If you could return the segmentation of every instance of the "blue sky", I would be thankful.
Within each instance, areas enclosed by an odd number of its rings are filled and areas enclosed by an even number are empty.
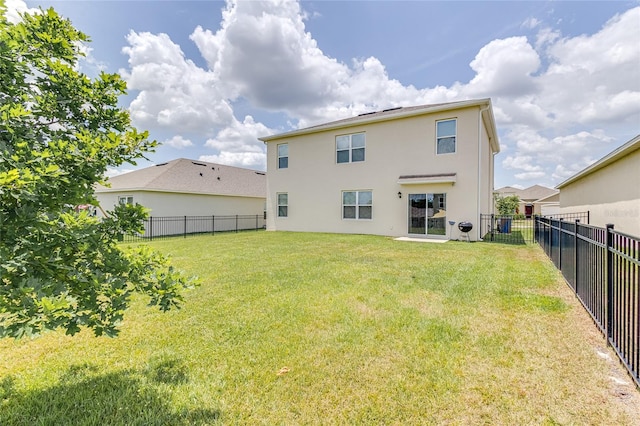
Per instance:
[[[532,1],[528,2],[438,1],[290,1],[260,2],[166,1],[39,1],[6,0],[10,15],[30,8],[51,6],[91,37],[87,59],[82,64],[82,71],[93,76],[100,70],[121,73],[128,82],[129,94],[120,103],[131,111],[135,126],[150,130],[152,138],[164,143],[150,158],[155,163],[181,157],[265,170],[264,146],[257,137],[389,107],[417,105],[488,97],[492,98],[502,151],[496,158],[495,186],[527,187],[536,183],[552,187],[640,133],[640,16],[640,1]]]

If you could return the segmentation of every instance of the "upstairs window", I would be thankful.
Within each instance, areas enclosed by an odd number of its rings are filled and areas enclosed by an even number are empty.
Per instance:
[[[342,163],[361,162],[365,160],[365,133],[356,133],[358,134],[342,135],[336,137],[336,150],[337,154],[336,159],[337,163]]]
[[[277,144],[278,154],[278,169],[284,169],[288,168],[288,144],[279,144],[278,146]]]
[[[456,140],[457,124],[456,119],[451,119],[449,120],[436,121],[437,132],[436,143],[436,148],[437,154],[441,154],[456,153]]]
[[[133,196],[120,196],[118,200],[119,204],[122,205],[127,205],[125,204],[133,205]]]
[[[277,209],[278,217],[284,218],[288,217],[288,193],[278,193],[277,196]]]
[[[345,191],[341,194],[343,195],[342,209],[343,213],[342,215],[343,219],[372,219],[372,191]]]

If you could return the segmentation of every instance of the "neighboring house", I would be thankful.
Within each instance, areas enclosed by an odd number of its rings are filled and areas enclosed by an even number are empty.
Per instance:
[[[500,150],[490,98],[422,106],[394,108],[261,138],[267,144],[267,230],[372,234],[392,236],[413,236],[444,239],[460,237],[457,224],[462,221],[470,221],[474,227],[469,235],[471,239],[478,240],[479,214],[490,212],[493,206],[494,155]]]
[[[559,200],[560,196],[559,191],[551,195],[538,200],[534,203],[538,208],[542,216],[547,216],[556,215],[560,213]]]
[[[560,192],[560,209],[562,213],[590,211],[590,225],[603,227],[607,224],[614,224],[614,228],[618,231],[640,237],[640,134],[620,147],[558,185]]]
[[[99,215],[111,209],[118,203],[138,203],[149,209],[152,216],[264,215],[266,192],[266,176],[264,172],[186,159],[177,159],[171,161],[113,177],[108,180],[109,187],[99,186],[94,190],[100,204]]]
[[[520,199],[520,203],[518,207],[518,213],[524,214],[528,219],[534,215],[542,215],[542,206],[547,203],[552,203],[554,202],[552,197],[558,193],[557,190],[539,185],[534,185],[525,189],[520,189],[508,186],[495,190],[495,194],[502,196],[508,196],[517,195]]]

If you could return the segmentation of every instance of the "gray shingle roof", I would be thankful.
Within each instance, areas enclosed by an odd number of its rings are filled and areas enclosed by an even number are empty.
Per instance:
[[[266,176],[264,172],[200,161],[180,158],[175,160],[142,169],[113,177],[108,180],[110,187],[98,186],[95,192],[111,192],[129,190],[138,190],[233,196],[255,197],[266,198]]]
[[[539,185],[534,185],[525,189],[520,189],[508,186],[500,188],[493,191],[502,195],[512,195],[510,194],[518,195],[522,201],[534,201],[543,198],[545,198],[558,192],[557,190]]]

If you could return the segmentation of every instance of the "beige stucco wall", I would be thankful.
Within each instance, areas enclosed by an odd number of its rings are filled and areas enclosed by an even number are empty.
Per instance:
[[[128,191],[124,192],[103,192],[95,194],[104,210],[111,210],[121,196],[133,196],[134,202],[151,209],[150,216],[207,216],[214,215],[218,216],[233,215],[264,215],[265,198],[219,196],[211,195],[157,192],[145,191]]]
[[[590,225],[602,227],[609,223],[614,224],[616,230],[636,236],[640,236],[640,149],[610,164],[560,188],[560,208],[562,212],[590,212]]]
[[[479,106],[463,109],[364,125],[274,140],[267,143],[268,180],[267,195],[267,230],[376,234],[392,236],[408,236],[408,193],[447,193],[447,221],[471,221],[475,226],[469,237],[476,240],[480,210],[490,208],[493,179],[493,159],[484,125],[479,118]],[[373,194],[373,220],[342,220],[342,192],[346,190],[371,190]],[[366,132],[366,150],[364,162],[337,164],[336,159],[336,135]],[[457,118],[457,145],[455,154],[436,155],[436,120]],[[397,182],[400,175],[440,174],[441,173],[457,173],[455,184],[445,183],[402,185]],[[289,205],[288,218],[277,218],[276,213],[276,193],[288,193]],[[289,168],[277,169],[277,144],[289,143]],[[447,237],[459,238],[459,232],[456,226],[450,236],[451,226],[447,225]],[[480,153],[477,144],[479,132],[484,141]],[[482,173],[477,173],[479,162],[483,168]],[[402,198],[398,198],[398,192],[402,192]],[[482,193],[478,199],[478,188]]]

